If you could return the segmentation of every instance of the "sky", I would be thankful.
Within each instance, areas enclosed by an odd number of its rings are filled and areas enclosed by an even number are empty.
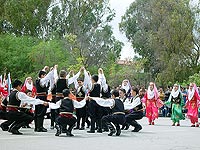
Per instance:
[[[135,54],[133,49],[132,48],[131,44],[126,37],[124,33],[123,35],[119,30],[119,24],[121,21],[121,16],[123,16],[131,3],[135,1],[136,0],[110,0],[110,7],[115,10],[116,16],[112,22],[111,21],[111,25],[113,28],[113,33],[117,40],[118,40],[124,43],[124,47],[122,48],[121,55],[121,59],[129,58],[133,58]]]

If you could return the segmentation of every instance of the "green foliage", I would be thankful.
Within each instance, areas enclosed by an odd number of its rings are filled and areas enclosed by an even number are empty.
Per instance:
[[[31,47],[35,45],[39,42],[39,40],[31,37],[22,37],[16,38],[15,36],[5,35],[0,35],[0,51],[1,55],[0,62],[0,73],[2,74],[6,72],[11,72],[11,77],[14,78],[19,78],[23,77],[26,73],[29,73],[33,71],[33,67],[30,59],[29,59],[27,54],[31,51]]]
[[[193,31],[195,22],[195,13],[191,9],[189,4],[189,0],[177,0],[179,1],[170,0],[166,1],[166,0],[137,0],[132,3],[126,13],[122,18],[120,25],[121,31],[125,33],[127,37],[132,43],[134,49],[138,54],[147,59],[146,63],[144,64],[145,72],[150,72],[153,77],[161,84],[166,84],[170,81],[174,83],[178,81],[182,82],[185,78],[185,81],[191,75],[199,71],[199,64],[197,60],[199,59],[199,49],[195,50],[194,35]]]

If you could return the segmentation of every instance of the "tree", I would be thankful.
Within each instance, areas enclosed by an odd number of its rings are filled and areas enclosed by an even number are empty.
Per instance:
[[[11,73],[11,77],[14,79],[18,78],[21,79],[25,74],[30,73],[34,70],[33,69],[32,63],[28,56],[28,54],[31,50],[32,46],[36,45],[40,42],[39,41],[37,38],[27,37],[29,36],[20,37],[16,37],[12,35],[0,35],[0,51],[1,55],[0,60],[0,74],[2,74],[6,72],[8,73],[9,72]]]
[[[133,2],[122,19],[120,26],[121,31],[125,33],[128,38],[132,43],[133,47],[137,53],[139,53],[142,57],[148,59],[147,64],[145,64],[145,71],[150,72],[156,80],[161,83],[165,84],[169,82],[182,81],[192,74],[197,71],[190,68],[195,66],[192,65],[193,57],[190,56],[194,54],[193,48],[194,48],[193,38],[194,34],[193,35],[194,20],[195,22],[194,14],[190,8],[189,0],[181,0],[175,1],[171,0],[167,1],[161,0],[154,0],[150,1],[146,0],[137,0]]]
[[[41,38],[45,32],[46,29],[44,28],[47,23],[48,11],[49,7],[51,3],[51,0],[44,0],[46,1],[40,0],[23,0],[17,1],[19,0],[15,0],[9,1],[11,0],[7,1],[2,1],[1,4],[1,9],[0,24],[0,33],[13,33],[18,36],[24,35],[28,35]]]
[[[110,9],[109,5],[108,0],[97,0],[93,1],[77,0],[60,0],[58,5],[53,6],[51,10],[52,15],[49,21],[49,37],[53,38],[57,37],[66,39],[66,49],[70,50],[71,54],[74,58],[79,63],[87,67],[94,65],[99,67],[105,65],[109,60],[108,56],[110,52],[115,56],[115,60],[119,58],[122,46],[121,42],[117,41],[113,35],[112,29],[109,25],[109,22],[113,19],[114,15],[113,10]],[[72,36],[74,39],[72,42],[67,39]]]

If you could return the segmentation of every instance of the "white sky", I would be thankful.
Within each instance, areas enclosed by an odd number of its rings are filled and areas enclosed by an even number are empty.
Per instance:
[[[116,16],[114,19],[111,23],[111,24],[113,28],[113,31],[115,38],[124,43],[124,47],[122,49],[121,55],[121,59],[129,58],[133,58],[135,54],[133,49],[132,48],[131,44],[126,37],[126,36],[119,31],[119,24],[121,21],[121,16],[123,16],[131,3],[135,1],[136,0],[110,0],[110,5],[111,5],[110,7],[115,10]]]

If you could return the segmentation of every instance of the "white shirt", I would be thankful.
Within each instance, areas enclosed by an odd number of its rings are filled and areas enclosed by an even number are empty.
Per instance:
[[[79,102],[75,100],[72,100],[73,104],[75,108],[81,108],[85,106],[86,104],[86,100],[85,99]],[[58,100],[60,101],[56,102],[56,104],[54,103],[49,103],[49,108],[52,109],[56,109],[60,108],[62,100]]]
[[[24,103],[31,104],[35,105],[44,104],[44,101],[40,100],[41,99],[36,99],[32,97],[27,96],[25,93],[21,92],[17,92],[17,94],[16,95],[19,100],[21,100],[22,105]],[[9,98],[8,96],[8,100],[9,102]]]

